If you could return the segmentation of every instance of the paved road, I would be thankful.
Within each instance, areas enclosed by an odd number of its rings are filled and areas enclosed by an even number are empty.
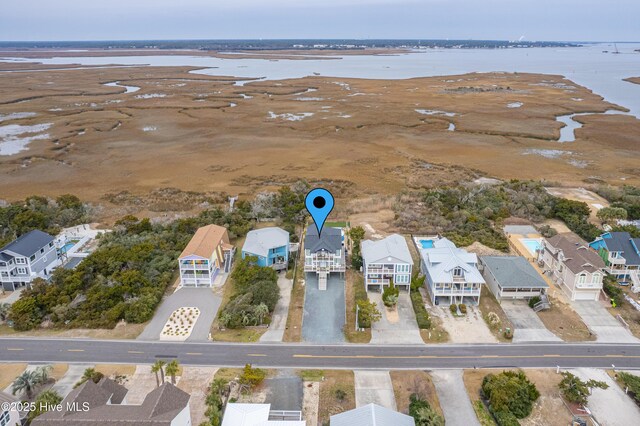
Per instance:
[[[621,369],[640,369],[640,344],[605,344],[589,343],[585,344],[561,343],[515,344],[418,345],[351,345],[199,343],[127,340],[57,339],[33,338],[0,338],[0,362],[17,362],[114,363],[140,364],[151,363],[160,358],[176,358],[184,365],[205,365],[225,367],[240,367],[250,363],[262,367],[282,368],[415,369],[493,367],[501,368],[512,367],[587,367],[610,368],[612,364]]]

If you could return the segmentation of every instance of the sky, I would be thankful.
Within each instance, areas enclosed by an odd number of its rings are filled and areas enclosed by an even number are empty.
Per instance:
[[[2,0],[0,8],[0,41],[87,40],[194,39],[346,38],[367,39],[385,38],[402,39],[486,39],[538,41],[545,40],[570,41],[640,41],[640,1],[635,0],[135,0]]]

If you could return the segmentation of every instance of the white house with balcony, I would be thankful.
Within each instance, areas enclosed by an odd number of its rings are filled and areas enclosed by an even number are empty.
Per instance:
[[[376,289],[382,291],[392,283],[396,286],[402,289],[409,290],[410,287],[413,261],[405,238],[397,234],[393,234],[381,240],[377,241],[365,240],[361,242],[361,250],[363,261],[363,266],[364,282],[366,290]]]
[[[327,280],[330,274],[334,273],[343,274],[346,270],[346,264],[342,230],[340,228],[324,227],[320,236],[314,224],[307,228],[304,244],[304,252],[305,256],[304,271],[307,273],[317,273],[319,290],[326,290]]]
[[[555,283],[559,284],[563,291],[572,301],[581,300],[598,300],[603,284],[605,263],[596,251],[590,248],[588,244],[574,233],[562,233],[543,241],[538,260],[543,270]]]
[[[437,304],[444,303],[451,304],[455,303],[478,304],[480,298],[482,286],[486,283],[478,268],[478,260],[477,255],[456,247],[454,243],[444,237],[433,241],[433,247],[420,249],[421,263],[421,271],[426,277],[428,291],[432,303]]]
[[[235,250],[229,241],[229,237],[226,228],[213,224],[199,228],[178,258],[181,286],[186,287],[213,287],[217,277],[229,272],[231,267]]]
[[[61,265],[59,254],[55,244],[54,237],[44,232],[37,230],[33,230],[23,235],[0,249],[0,282],[4,290],[11,291],[30,285],[33,280],[37,278],[48,279],[55,268]]]

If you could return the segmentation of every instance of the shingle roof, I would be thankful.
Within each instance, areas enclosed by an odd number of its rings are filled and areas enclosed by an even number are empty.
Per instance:
[[[549,286],[525,258],[520,256],[482,256],[481,260],[487,270],[491,273],[502,288],[548,288]]]
[[[218,245],[223,244],[229,245],[229,239],[227,231],[224,227],[212,224],[199,228],[194,235],[181,254],[180,258],[186,257],[191,255],[195,255],[206,258],[210,258]]]
[[[319,238],[315,225],[311,225],[307,229],[306,237],[304,242],[305,250],[309,250],[313,253],[323,250],[330,252],[334,252],[342,248],[342,233],[340,228],[324,227]]]
[[[245,242],[241,251],[264,257],[267,257],[270,249],[276,248],[289,245],[289,233],[281,228],[275,227],[268,227],[261,229],[253,230],[247,233]]]
[[[375,263],[381,263],[385,261],[398,261],[412,265],[413,261],[405,238],[397,234],[393,234],[379,241],[364,240],[361,244],[361,250],[363,258],[366,264]]]
[[[331,416],[330,421],[331,426],[416,426],[413,417],[388,409],[375,404],[368,404],[368,405]]]
[[[583,271],[594,272],[605,267],[604,261],[595,251],[591,249],[587,243],[574,233],[564,233],[555,235],[547,240],[548,244],[555,248],[563,251],[565,258],[563,262],[573,273],[579,273]]]
[[[31,256],[39,250],[47,245],[55,239],[54,237],[40,230],[33,230],[21,236],[17,239],[3,247],[0,251],[10,251],[26,257]]]
[[[626,261],[626,265],[640,265],[640,255],[637,250],[640,246],[640,239],[632,239],[630,234],[627,232],[610,232],[602,235],[602,240],[606,245],[607,249],[611,252],[621,252],[623,257]],[[605,237],[608,234],[609,238]],[[637,245],[634,247],[634,243]]]
[[[88,403],[90,410],[64,411],[50,411],[39,416],[31,424],[35,426],[58,425],[84,425],[127,426],[133,425],[140,426],[169,426],[174,418],[188,405],[190,395],[170,383],[166,383],[148,394],[141,405],[108,404],[109,399],[120,398],[121,390],[117,389],[119,385],[108,379],[104,379],[97,384],[90,380],[70,392],[62,403],[64,408],[69,403],[75,402],[80,408],[84,402]]]

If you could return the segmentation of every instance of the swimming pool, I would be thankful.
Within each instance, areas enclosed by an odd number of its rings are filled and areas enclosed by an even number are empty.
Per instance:
[[[433,248],[434,247],[433,240],[429,239],[422,239],[418,241],[423,249]]]
[[[60,249],[61,253],[66,253],[80,240],[71,240],[63,245]]]
[[[520,241],[527,249],[533,256],[537,256],[537,252],[541,249],[541,239],[520,239]]]

